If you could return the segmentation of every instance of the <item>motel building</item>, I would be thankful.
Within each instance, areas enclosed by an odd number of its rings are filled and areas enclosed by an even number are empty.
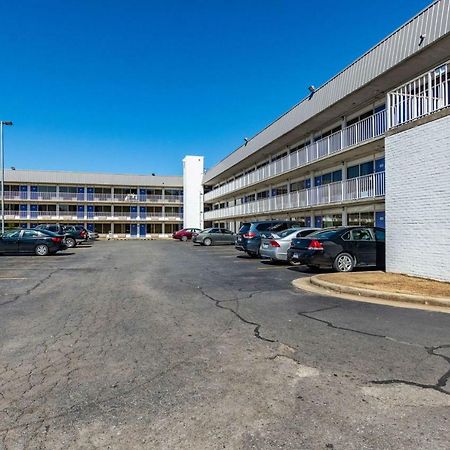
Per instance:
[[[134,238],[152,235],[165,236],[182,227],[222,226],[237,232],[242,222],[277,218],[294,219],[307,226],[324,227],[346,225],[366,225],[386,228],[386,255],[388,271],[450,281],[450,0],[437,0],[320,87],[306,86],[307,97],[204,173],[202,156],[187,156],[183,161],[183,177],[178,177],[23,171],[6,171],[5,211],[7,224],[28,227],[44,222],[80,223],[103,234]]]

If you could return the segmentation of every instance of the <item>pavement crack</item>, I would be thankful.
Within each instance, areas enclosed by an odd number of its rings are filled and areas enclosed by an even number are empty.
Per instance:
[[[262,325],[258,323],[252,321],[245,318],[234,309],[230,307],[220,304],[223,302],[229,302],[233,300],[225,300],[223,301],[215,298],[209,294],[205,292],[204,288],[198,287],[203,296],[214,302],[216,307],[230,312],[236,316],[240,321],[246,324],[251,325],[255,327],[253,331],[255,337],[266,342],[274,343],[279,341],[272,339],[268,338],[261,335],[260,329]],[[244,298],[250,298],[255,294],[253,292]],[[237,306],[239,306],[239,299],[235,299]]]
[[[0,303],[0,306],[2,306],[13,303],[20,299],[20,298],[28,296],[45,282],[51,278],[56,272],[60,270],[60,268],[57,268],[51,272],[46,276],[40,280],[33,286],[28,289],[24,292],[15,296],[11,299],[7,301]]]
[[[403,345],[417,347],[423,349],[431,356],[439,357],[445,360],[450,366],[450,358],[437,352],[438,350],[443,349],[450,348],[450,344],[446,344],[432,347],[428,347],[422,345],[399,340],[389,336],[335,325],[331,322],[326,320],[311,316],[310,314],[329,310],[336,308],[336,306],[306,312],[298,312],[298,315],[327,325],[329,327],[338,330],[346,331],[366,336],[388,340]],[[450,391],[443,388],[447,385],[450,378],[450,368],[440,377],[435,384],[429,384],[419,383],[411,381],[398,379],[378,380],[369,381],[373,384],[385,385],[390,384],[402,384],[414,386],[426,389],[431,389],[450,396]]]

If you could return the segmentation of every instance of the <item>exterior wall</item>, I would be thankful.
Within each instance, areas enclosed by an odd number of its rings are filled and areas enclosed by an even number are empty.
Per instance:
[[[386,222],[387,234],[386,251],[387,271],[441,280],[450,282],[450,115],[444,117],[429,116],[421,122],[410,124],[405,131],[402,127],[386,138],[386,174],[387,178],[386,195]]]
[[[183,217],[184,227],[193,228],[199,228],[203,229],[203,186],[202,182],[204,171],[204,157],[200,156],[186,156],[183,160],[183,172],[184,200]]]

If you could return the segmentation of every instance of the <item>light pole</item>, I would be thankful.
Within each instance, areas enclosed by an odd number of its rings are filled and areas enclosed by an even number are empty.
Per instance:
[[[0,121],[0,159],[1,171],[0,169],[1,175],[1,232],[3,235],[5,226],[4,221],[5,214],[4,211],[4,145],[3,130],[3,126],[11,126],[14,124],[10,121]]]

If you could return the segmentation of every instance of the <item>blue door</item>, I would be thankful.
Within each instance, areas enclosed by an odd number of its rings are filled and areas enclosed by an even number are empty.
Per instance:
[[[25,223],[21,223],[20,226],[20,228],[25,229],[27,228],[27,224]]]
[[[25,185],[21,185],[20,188],[20,199],[22,199],[26,200],[28,195],[28,187]]]
[[[35,223],[31,223],[30,226],[30,228],[34,228],[39,224]]]
[[[95,227],[93,223],[88,223],[87,226],[88,231],[94,231],[95,229]]]
[[[306,217],[305,218],[305,226],[307,227],[311,227],[311,218],[312,217],[308,216]]]
[[[77,200],[83,201],[84,199],[84,187],[78,187],[77,190]]]
[[[30,186],[30,198],[33,199],[37,199],[38,195],[37,193],[38,191],[38,187],[36,186]]]
[[[94,217],[94,205],[87,205],[87,218],[89,219],[93,219]]]
[[[322,177],[320,176],[318,176],[314,178],[314,186],[321,186],[322,184]]]
[[[305,182],[305,188],[307,189],[311,188],[311,179],[306,179]]]
[[[376,227],[385,228],[385,212],[383,211],[381,212],[376,212],[375,217],[375,223]]]
[[[19,207],[20,214],[20,218],[27,218],[27,205],[25,205],[21,204]]]
[[[145,189],[140,189],[139,192],[139,201],[146,201],[147,198],[146,191]]]
[[[130,209],[130,218],[132,219],[136,219],[137,217],[137,206],[131,206]]]
[[[89,201],[93,201],[94,199],[94,188],[92,187],[88,187],[87,190],[87,200]]]
[[[375,161],[375,171],[376,173],[385,171],[385,158],[381,158]]]
[[[146,224],[140,224],[139,227],[139,233],[140,237],[146,237]]]
[[[130,227],[130,233],[131,237],[137,237],[137,225],[136,223],[132,223]]]
[[[318,228],[322,228],[322,216],[315,216],[315,227]]]
[[[84,206],[82,205],[78,205],[77,208],[77,219],[84,219]]]
[[[141,206],[139,209],[139,216],[141,219],[145,219],[147,216],[146,208],[145,206]]]
[[[30,205],[30,216],[33,220],[33,218],[37,218],[38,212],[38,205]]]

